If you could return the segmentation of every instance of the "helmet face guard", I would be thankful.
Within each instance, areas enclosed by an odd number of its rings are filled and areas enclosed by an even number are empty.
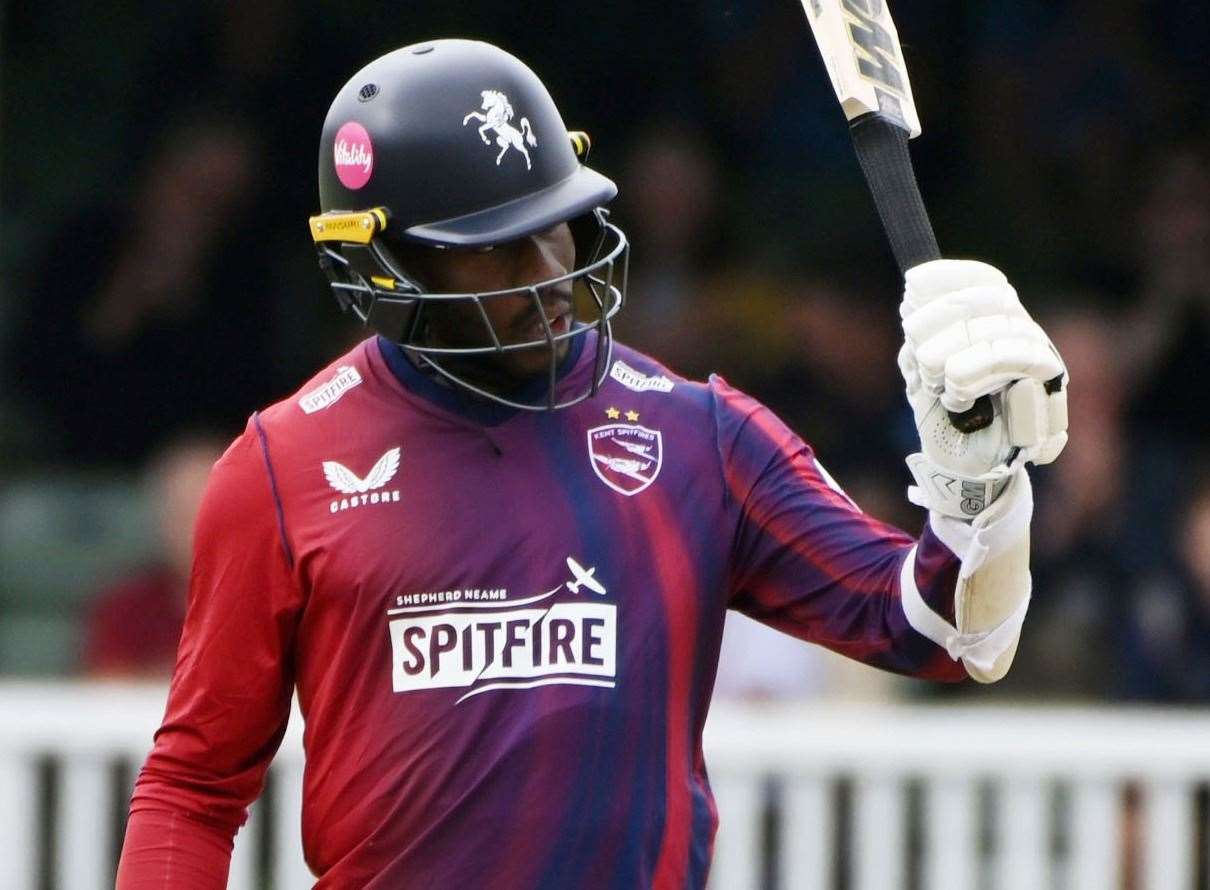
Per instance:
[[[622,230],[608,221],[608,212],[599,207],[572,223],[578,253],[586,248],[587,260],[565,275],[519,287],[476,293],[428,293],[402,266],[379,233],[389,217],[384,208],[353,214],[329,213],[311,218],[311,229],[321,264],[340,306],[379,333],[402,346],[421,368],[426,368],[482,398],[517,409],[539,411],[569,407],[594,395],[607,374],[613,345],[611,321],[624,305],[628,270],[629,244]],[[448,365],[451,359],[498,356],[522,350],[545,350],[546,377],[543,391],[531,400],[493,392],[471,382]],[[458,303],[473,305],[482,324],[481,345],[433,346],[427,339],[427,318],[435,309]],[[508,343],[495,328],[484,305],[491,300],[528,296],[542,324],[543,336],[534,340]],[[596,330],[592,371],[585,385],[571,392],[558,390],[561,346]],[[565,332],[555,334],[543,308],[543,294],[571,282],[578,323]],[[587,317],[580,318],[580,307],[588,310]]]
[[[405,349],[415,365],[476,396],[522,410],[549,410],[574,404],[594,394],[607,373],[613,343],[610,322],[624,303],[629,244],[603,208],[617,193],[613,182],[585,165],[590,146],[587,134],[568,131],[545,85],[520,60],[489,44],[467,40],[439,40],[400,48],[369,63],[343,86],[329,109],[319,146],[320,215],[311,218],[310,229],[322,267],[342,308]],[[567,222],[576,243],[577,268],[561,277],[509,289],[478,293],[429,293],[395,246],[486,250],[543,232]],[[473,363],[492,363],[521,350],[545,350],[543,368],[513,392],[499,392]],[[491,300],[530,300],[541,321],[541,337],[512,343],[492,325]],[[543,295],[556,290],[565,298],[569,283],[583,322],[556,333],[543,309]],[[577,393],[559,379],[574,363],[559,355],[579,357],[579,346],[592,341],[596,331],[592,373]],[[455,312],[466,324],[454,346],[432,336],[443,310]]]

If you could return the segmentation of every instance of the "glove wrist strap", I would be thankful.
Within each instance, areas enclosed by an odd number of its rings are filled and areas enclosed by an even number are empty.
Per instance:
[[[908,488],[908,498],[914,504],[956,519],[972,520],[984,511],[1004,490],[1015,469],[1005,464],[979,476],[966,476],[941,467],[920,452],[907,457],[906,463],[917,484]]]

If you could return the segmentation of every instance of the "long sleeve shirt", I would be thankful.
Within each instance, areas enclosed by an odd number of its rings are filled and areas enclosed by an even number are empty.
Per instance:
[[[224,886],[231,844],[283,735],[295,688],[305,722],[303,849],[320,888],[703,888],[717,819],[701,747],[726,609],[734,608],[792,635],[889,671],[942,680],[962,680],[965,669],[908,623],[899,598],[900,569],[915,544],[915,583],[927,605],[951,622],[958,559],[926,526],[918,540],[863,513],[828,476],[809,447],[764,407],[718,378],[691,383],[632,350],[615,346],[608,375],[596,397],[555,413],[512,412],[483,407],[419,373],[395,345],[370,338],[290,397],[254,417],[213,471],[199,519],[187,617],[164,721],[136,785],[118,882],[119,889]],[[571,355],[561,385],[582,384],[595,350],[589,345]]]

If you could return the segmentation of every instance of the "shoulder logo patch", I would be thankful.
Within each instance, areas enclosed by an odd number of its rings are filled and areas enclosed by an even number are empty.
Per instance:
[[[330,512],[335,513],[370,504],[397,502],[401,499],[399,489],[381,491],[395,476],[399,468],[401,448],[395,447],[383,454],[364,477],[360,477],[341,463],[334,461],[324,461],[321,468],[330,487],[344,495],[350,496],[331,501]]]
[[[363,379],[356,368],[349,366],[340,366],[336,376],[324,384],[300,397],[298,403],[301,409],[307,414],[312,414],[329,407],[341,398],[347,391],[361,383]]]
[[[674,382],[664,375],[653,376],[647,375],[633,368],[621,360],[616,360],[611,368],[610,377],[635,392],[655,391],[669,393],[674,387]]]
[[[662,466],[662,437],[660,432],[635,424],[612,423],[587,430],[587,445],[592,468],[599,479],[612,489],[626,496],[633,496],[644,490],[654,482]]]

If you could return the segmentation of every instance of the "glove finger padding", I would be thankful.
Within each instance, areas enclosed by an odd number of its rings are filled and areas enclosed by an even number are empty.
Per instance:
[[[1008,282],[1004,274],[994,267],[978,261],[942,259],[931,261],[909,269],[905,275],[905,300],[912,308],[918,308],[939,297],[969,288],[985,286],[1006,286]]]
[[[1015,375],[977,392],[975,396],[989,393],[1004,385],[1009,380],[1032,373],[1032,364],[1053,364],[1052,377],[1061,370],[1050,349],[1049,342],[1038,326],[1028,318],[1014,318],[1000,314],[956,322],[916,346],[916,358],[919,365],[922,381],[936,392],[950,391],[959,386],[968,388],[980,379],[1013,371]],[[951,368],[954,357],[969,350],[969,354],[963,362]],[[985,351],[975,348],[985,345],[993,347]],[[1027,353],[1033,361],[1025,362],[1022,357]],[[1026,348],[1019,344],[1032,344]]]
[[[961,403],[970,403],[980,396],[1000,390],[1015,381],[1028,379],[1041,383],[1062,374],[1064,369],[1046,341],[1033,337],[1005,337],[999,339],[977,343],[949,356],[945,363],[943,404],[950,410],[964,410],[955,406]]]
[[[1047,393],[1045,384],[1035,379],[1023,379],[1008,387],[1004,396],[1004,407],[1010,445],[1024,450],[1026,460],[1036,464],[1048,464],[1058,457],[1067,441],[1067,392],[1065,387],[1053,393]]]
[[[955,323],[988,316],[1005,316],[1021,318],[1028,318],[1013,289],[1006,285],[1002,287],[987,287],[971,288],[938,298],[927,305],[909,310],[907,315],[902,315],[907,305],[906,297],[901,307],[901,316],[906,337],[918,345],[927,341]]]
[[[897,359],[900,370],[903,377],[909,398],[919,391],[922,385],[914,350],[910,343],[904,343],[898,352]]]

